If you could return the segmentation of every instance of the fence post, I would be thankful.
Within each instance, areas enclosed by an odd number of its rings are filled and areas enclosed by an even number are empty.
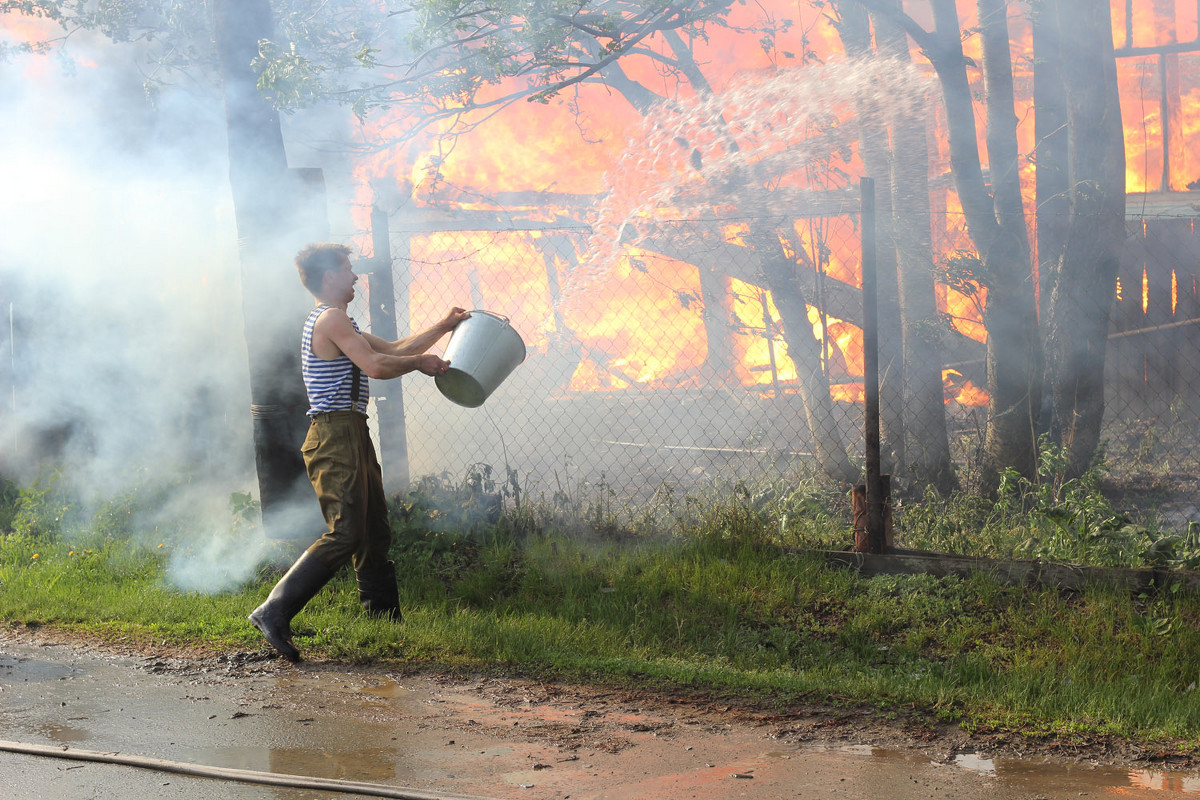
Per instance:
[[[390,381],[375,393],[384,488],[388,495],[407,491],[410,476],[403,397],[402,377]],[[399,338],[397,322],[395,289],[393,277],[393,265],[387,213],[375,205],[370,216],[374,254],[369,284],[369,320],[372,333],[389,341]],[[405,309],[407,312],[407,290],[405,293]],[[407,270],[407,258],[401,261]]]
[[[861,269],[862,273],[865,413],[865,490],[866,520],[865,553],[883,553],[885,546],[883,503],[883,483],[881,474],[880,419],[877,292],[876,277],[876,230],[874,182],[872,178],[862,178],[860,182],[861,200]],[[856,535],[856,550],[861,548]]]

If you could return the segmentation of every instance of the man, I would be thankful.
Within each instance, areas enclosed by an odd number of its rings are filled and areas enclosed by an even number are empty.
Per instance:
[[[380,467],[367,428],[368,379],[390,379],[416,370],[430,376],[444,374],[450,363],[426,351],[470,314],[457,306],[435,325],[413,336],[391,342],[361,331],[347,313],[357,279],[349,259],[350,248],[340,244],[320,243],[309,245],[294,259],[301,281],[317,301],[302,330],[302,368],[309,401],[310,428],[301,450],[328,529],[306,550],[274,587],[266,601],[249,615],[249,619],[275,649],[292,662],[300,659],[292,640],[290,621],[348,560],[354,565],[361,603],[370,614],[399,621],[399,602],[394,565],[388,558],[391,535]]]

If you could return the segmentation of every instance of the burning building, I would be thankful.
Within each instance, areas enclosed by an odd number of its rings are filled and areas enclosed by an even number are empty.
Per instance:
[[[738,151],[761,147],[745,185],[723,184],[738,168],[720,157],[722,132],[691,117],[689,124],[647,119],[643,109],[615,103],[612,87],[584,86],[565,106],[518,104],[446,147],[436,135],[358,161],[358,225],[369,231],[368,209],[386,208],[401,310],[417,328],[454,297],[509,315],[533,345],[531,357],[484,412],[423,411],[422,388],[406,381],[409,451],[415,472],[465,469],[470,463],[511,464],[541,483],[569,462],[594,481],[624,473],[635,485],[801,461],[814,457],[813,419],[805,407],[801,374],[815,364],[828,388],[835,444],[853,451],[861,434],[862,368],[860,249],[853,176],[865,174],[852,99],[828,100],[818,116],[789,108],[758,119],[745,87],[796,66],[792,86],[845,56],[837,16],[814,13],[789,28],[775,27],[770,47],[745,36],[747,20],[687,43],[715,93],[702,101],[737,122]],[[1187,384],[1188,369],[1158,362],[1195,362],[1187,342],[1166,343],[1164,336],[1188,337],[1194,267],[1186,257],[1195,216],[1187,184],[1194,157],[1182,143],[1195,133],[1188,109],[1197,87],[1195,4],[1113,0],[1113,27],[1126,140],[1129,236],[1157,254],[1142,258],[1131,248],[1115,292],[1108,430],[1119,430],[1125,413],[1141,418],[1163,411]],[[927,66],[914,45],[915,82],[925,79],[922,112],[928,115],[930,217],[944,409],[951,431],[978,433],[986,424],[987,288],[971,270],[973,252],[951,171],[944,108]],[[1038,238],[1031,247],[1030,276],[1038,275],[1040,235],[1035,186],[1039,140],[1035,128],[1032,9],[1016,2],[1007,6],[1022,185],[1027,219]],[[817,355],[799,368],[778,301],[749,241],[754,219],[786,217],[784,247],[794,262]],[[652,65],[622,59],[623,79],[651,81]],[[394,121],[380,117],[362,133],[378,142]],[[979,36],[967,35],[963,45],[972,65],[981,62]],[[929,22],[927,4],[908,1],[903,9],[919,22]],[[466,432],[450,451],[438,445],[446,427]],[[672,83],[676,107],[695,100],[683,82]],[[755,180],[756,197],[723,202]],[[639,139],[625,150],[613,145],[630,129]],[[977,95],[983,96],[982,74],[969,70]],[[516,433],[526,412],[530,412],[528,438]],[[976,32],[979,22],[965,13],[962,29]]]
[[[332,236],[357,244],[369,286],[357,315],[374,328],[419,329],[458,303],[507,315],[531,347],[529,358],[479,410],[452,407],[419,377],[377,388],[384,467],[394,478],[425,474],[461,475],[474,464],[511,469],[531,486],[558,488],[606,483],[642,492],[665,481],[701,483],[732,475],[801,468],[838,453],[853,473],[861,439],[863,352],[858,176],[880,176],[858,125],[865,116],[904,113],[913,125],[888,124],[928,152],[919,177],[926,219],[910,225],[928,240],[928,310],[904,334],[886,335],[883,348],[927,330],[942,437],[976,439],[988,423],[988,289],[981,277],[952,168],[941,88],[915,40],[905,42],[901,68],[855,67],[846,55],[850,0],[839,6],[731,6],[720,23],[664,26],[582,81],[565,85],[545,103],[505,102],[525,91],[514,76],[476,85],[472,110],[448,98],[430,124],[415,131],[412,105],[378,106],[354,119],[355,148],[323,163],[315,146],[307,155],[331,185]],[[1184,0],[1112,0],[1113,34],[1125,137],[1130,244],[1114,290],[1105,419],[1113,441],[1146,441],[1137,433],[1178,411],[1194,384],[1196,296],[1193,186],[1200,178],[1194,147],[1198,76],[1197,6]],[[1044,137],[1035,130],[1035,33],[1030,3],[1006,3],[1021,199],[1031,233],[1030,281],[1044,274],[1046,238],[1054,228],[1036,193]],[[902,391],[895,417],[907,430],[892,443],[899,470],[932,433],[916,425]],[[982,98],[980,22],[961,6],[969,87]],[[900,6],[919,27],[932,25],[930,3],[910,0]],[[982,124],[977,135],[985,179],[995,183]],[[303,137],[304,112],[284,123],[294,142]]]

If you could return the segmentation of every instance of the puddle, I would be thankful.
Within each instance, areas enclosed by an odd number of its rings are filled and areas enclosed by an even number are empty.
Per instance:
[[[1194,795],[1200,794],[1200,775],[1178,772],[1159,772],[1098,765],[1065,765],[1004,758],[988,759],[975,755],[964,754],[955,760],[957,766],[993,776],[1007,785],[1017,786],[1032,792],[1045,792],[1065,785],[1075,788],[1078,793],[1086,792],[1104,797],[1148,797],[1162,798],[1171,794]]]
[[[956,766],[987,775],[996,775],[996,770],[995,760],[982,757],[974,753],[963,753],[957,755],[954,760]]]
[[[1027,792],[1033,797],[1051,798],[1056,797],[1132,797],[1163,798],[1168,794],[1193,795],[1200,794],[1200,774],[1128,769],[1108,766],[1083,764],[1076,765],[1030,760],[987,757],[981,753],[958,753],[949,765],[936,765],[991,779],[998,785]],[[837,752],[885,763],[911,763],[915,758],[908,753],[867,746],[847,746],[835,748],[811,748],[819,752]],[[1147,790],[1143,792],[1133,792],[1129,790]]]
[[[996,797],[1009,797],[1011,792],[1020,792],[1015,796],[1055,800],[1069,798],[1151,798],[1161,800],[1177,795],[1181,797],[1200,794],[1200,773],[1141,770],[1090,764],[1065,764],[1058,762],[991,757],[975,752],[958,753],[950,763],[933,762],[912,753],[867,745],[824,746],[811,745],[799,750],[799,757],[806,753],[841,757],[845,768],[843,778],[859,773],[862,766],[881,773],[899,771],[935,773],[951,778],[955,775],[982,780],[981,785],[1003,790]]]
[[[413,691],[393,681],[389,680],[378,685],[364,687],[363,692],[373,696],[390,699],[410,698]]]
[[[1200,794],[1200,776],[1191,776],[1138,770],[1129,773],[1131,785],[1136,787],[1193,794]]]
[[[393,699],[407,699],[412,697],[412,691],[392,679],[372,680],[361,682],[349,682],[343,676],[319,674],[306,674],[276,678],[278,688],[285,691],[309,692],[313,691],[357,695],[367,695],[374,698]]]
[[[65,745],[80,744],[89,740],[91,733],[87,730],[68,726],[48,724],[32,726],[39,736],[43,737],[53,743]]]
[[[402,760],[396,750],[373,748],[358,750],[326,750],[316,751],[306,748],[272,748],[239,746],[226,748],[202,748],[195,751],[195,762],[220,767],[322,778],[392,784],[397,783],[398,765]]]
[[[875,747],[870,745],[850,745],[832,748],[833,751],[851,755],[864,756],[874,756],[880,754],[882,751]],[[818,747],[817,750],[829,750],[829,748],[822,748]]]
[[[31,658],[14,656],[0,653],[0,680],[6,683],[16,680],[23,682],[40,682],[58,680],[68,680],[76,675],[76,669],[70,666]]]

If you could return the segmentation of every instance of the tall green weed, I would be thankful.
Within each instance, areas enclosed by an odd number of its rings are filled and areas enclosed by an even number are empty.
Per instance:
[[[1107,472],[1102,453],[1084,474],[1071,478],[1067,471],[1068,458],[1063,448],[1042,440],[1036,478],[1026,479],[1011,469],[1004,471],[994,500],[962,492],[946,499],[928,490],[920,502],[900,505],[897,542],[908,548],[1003,559],[1029,559],[1072,564],[1115,567],[1159,566],[1191,569],[1200,566],[1200,530],[1191,527],[1185,534],[1163,531],[1147,521],[1118,510],[1103,491],[1103,480]]]

